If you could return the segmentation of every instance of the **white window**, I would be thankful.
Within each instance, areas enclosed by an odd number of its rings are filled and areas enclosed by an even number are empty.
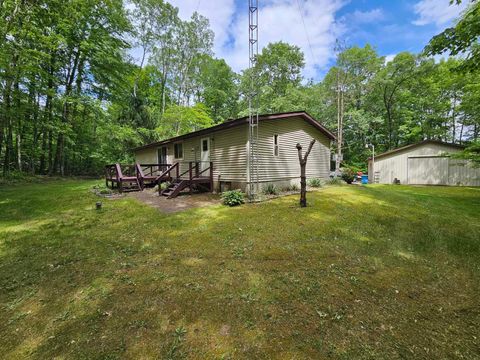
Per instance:
[[[183,143],[175,143],[174,146],[174,158],[177,159],[183,159]]]
[[[278,156],[279,154],[279,150],[278,135],[274,135],[273,140],[273,154],[274,156]]]

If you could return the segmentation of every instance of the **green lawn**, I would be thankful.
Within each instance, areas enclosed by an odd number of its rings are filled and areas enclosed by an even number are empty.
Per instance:
[[[480,351],[480,189],[468,188],[383,186],[326,188],[308,195],[309,208],[298,209],[296,196],[235,208],[216,206],[167,215],[129,198],[104,201],[104,210],[94,210],[97,199],[89,190],[95,181],[54,181],[40,184],[0,187],[0,358],[113,359],[119,358],[198,359],[318,359],[327,358],[402,359],[479,358]]]

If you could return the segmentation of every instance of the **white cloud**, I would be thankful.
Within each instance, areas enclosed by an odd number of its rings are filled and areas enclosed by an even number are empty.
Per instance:
[[[464,1],[459,5],[450,5],[449,0],[421,0],[414,5],[414,11],[418,18],[412,24],[420,26],[434,23],[437,26],[441,26],[446,24],[458,17],[463,10],[468,6],[469,1]]]
[[[389,55],[385,55],[385,64],[389,63],[389,62],[393,61],[393,60],[396,56],[398,54],[387,54]]]
[[[265,0],[260,3],[259,20],[259,51],[270,42],[282,41],[299,46],[305,55],[306,65],[304,73],[306,77],[317,77],[317,69],[324,69],[333,55],[333,46],[336,37],[344,31],[344,26],[335,21],[335,13],[345,4],[345,0]],[[234,0],[211,1],[185,0],[170,0],[173,5],[179,7],[180,18],[188,19],[198,6],[198,12],[208,18],[215,35],[214,49],[217,56],[225,59],[230,66],[237,72],[248,67],[248,12],[247,3],[236,9]],[[306,29],[305,33],[300,13],[299,5],[302,11]],[[311,51],[309,44],[310,39]]]
[[[358,24],[365,24],[377,21],[382,21],[385,17],[385,15],[382,9],[378,8],[377,8],[367,11],[361,11],[357,10],[350,14],[349,17],[350,19]]]

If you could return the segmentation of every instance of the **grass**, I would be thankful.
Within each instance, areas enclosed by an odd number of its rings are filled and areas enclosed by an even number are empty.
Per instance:
[[[308,194],[309,207],[301,209],[297,206],[298,196],[289,196],[262,203],[230,208],[219,205],[167,215],[129,198],[103,201],[103,210],[95,210],[96,197],[90,192],[92,181],[53,181],[0,188],[0,353],[6,358],[115,359],[120,358],[197,359],[317,359],[323,358],[356,359],[392,359],[477,358],[480,345],[480,189],[468,188],[383,186],[354,186],[328,187]]]

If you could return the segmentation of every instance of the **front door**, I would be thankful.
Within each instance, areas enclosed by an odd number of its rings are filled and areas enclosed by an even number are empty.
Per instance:
[[[167,148],[168,147],[164,146],[158,149],[158,162],[160,165],[161,163],[159,171],[164,171],[166,168],[167,160]]]
[[[202,171],[207,168],[209,167],[210,157],[210,143],[209,138],[203,138],[202,137],[200,146],[201,152],[201,158],[200,171]]]

